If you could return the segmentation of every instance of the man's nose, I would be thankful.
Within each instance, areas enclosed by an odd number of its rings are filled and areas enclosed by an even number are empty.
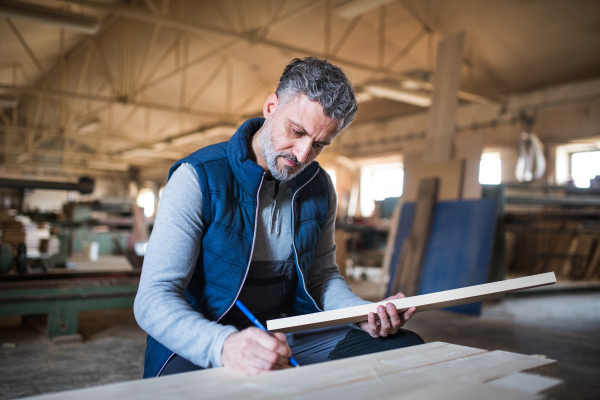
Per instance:
[[[307,139],[300,142],[296,147],[296,153],[295,155],[299,163],[305,163],[307,160],[309,156],[312,149],[313,143],[311,139]]]

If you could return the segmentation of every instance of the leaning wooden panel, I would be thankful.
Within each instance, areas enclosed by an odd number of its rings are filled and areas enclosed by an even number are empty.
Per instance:
[[[377,306],[386,304],[390,301],[400,311],[404,311],[411,307],[417,307],[417,312],[432,310],[477,302],[489,299],[497,298],[504,293],[524,289],[548,285],[556,283],[556,278],[553,272],[502,281],[416,296],[406,298],[335,310],[267,321],[268,330],[272,332],[281,332],[288,333],[365,321],[370,312],[376,312]]]

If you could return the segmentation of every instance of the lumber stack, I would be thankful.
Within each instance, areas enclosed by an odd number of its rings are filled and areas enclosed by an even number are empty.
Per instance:
[[[508,233],[509,258],[507,265],[508,272],[517,274],[526,273],[535,273],[553,271],[561,278],[576,280],[591,280],[600,278],[600,235],[595,233],[580,233],[582,223],[578,221],[557,222],[553,221],[535,221],[528,230],[535,230],[534,233],[517,231]],[[589,225],[586,229],[593,229]]]
[[[17,246],[22,243],[26,244],[28,256],[39,256],[39,251],[40,239],[38,233],[38,229],[36,224],[32,222],[30,218],[23,216],[16,215],[8,210],[4,210],[0,215],[0,230],[2,233],[1,238],[2,242],[12,246],[14,255],[16,256]]]
[[[13,218],[9,219],[2,219],[0,222],[0,230],[2,233],[1,238],[2,242],[11,245],[13,249],[14,255],[16,255],[16,250],[19,243],[25,243],[26,238],[26,234],[22,223],[18,221]]]
[[[52,400],[124,398],[131,400],[152,398],[205,399],[224,399],[237,398],[246,400],[279,399],[337,399],[344,400],[374,398],[381,399],[543,399],[557,396],[563,388],[563,382],[552,377],[557,375],[557,362],[549,359],[500,351],[490,351],[440,342],[434,342],[417,346],[267,373],[251,377],[241,376],[225,368],[219,368],[168,376],[155,379],[139,380],[36,397],[40,400]]]
[[[58,253],[60,244],[58,237],[51,234],[51,227],[49,223],[44,223],[38,224],[32,221],[29,217],[20,215],[14,215],[9,212],[5,211],[0,214],[0,223],[1,241],[12,246],[14,255],[16,255],[18,244],[25,243],[28,258],[37,258],[44,254],[51,256]]]

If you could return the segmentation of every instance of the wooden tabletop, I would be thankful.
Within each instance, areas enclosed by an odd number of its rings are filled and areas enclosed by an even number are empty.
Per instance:
[[[152,379],[132,381],[35,397],[40,400],[78,400],[84,398],[88,400],[123,399],[245,399],[338,399],[342,400],[375,398],[380,399],[464,399],[468,398],[503,399],[542,399],[554,397],[564,388],[563,382],[551,377],[557,374],[557,362],[540,356],[528,356],[501,351],[490,351],[440,342],[434,342],[417,346],[267,373],[252,377],[239,375],[225,368],[219,368],[192,372]]]

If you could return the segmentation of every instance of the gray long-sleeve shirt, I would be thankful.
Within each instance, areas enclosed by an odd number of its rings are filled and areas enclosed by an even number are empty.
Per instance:
[[[221,366],[221,354],[224,341],[232,333],[237,332],[236,327],[223,325],[207,319],[201,314],[193,310],[185,300],[183,294],[194,272],[199,255],[204,228],[202,216],[202,197],[198,177],[192,165],[183,163],[173,174],[163,192],[153,231],[147,248],[139,287],[134,306],[135,317],[140,327],[166,347],[195,364],[205,368]],[[287,259],[292,252],[291,209],[293,190],[290,182],[281,182],[278,192],[274,182],[265,180],[259,192],[259,207],[255,248],[251,261],[275,261]],[[339,273],[335,258],[334,230],[337,199],[333,188],[327,221],[317,245],[314,263],[305,279],[309,293],[324,311],[369,303],[354,294]]]

